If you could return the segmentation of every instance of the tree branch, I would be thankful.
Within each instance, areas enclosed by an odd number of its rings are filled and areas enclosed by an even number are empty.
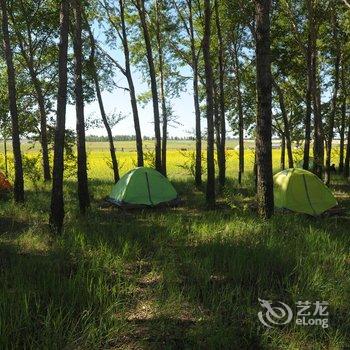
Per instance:
[[[123,75],[127,76],[126,71],[112,56],[108,53],[97,43],[96,44],[97,48],[101,51],[101,53],[107,57],[122,73]]]
[[[343,1],[345,4],[346,5],[350,8],[350,4],[347,0],[343,0]]]

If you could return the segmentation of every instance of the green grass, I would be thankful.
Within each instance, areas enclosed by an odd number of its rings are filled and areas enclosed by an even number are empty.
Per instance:
[[[218,209],[210,211],[205,208],[203,192],[195,189],[189,177],[175,176],[176,168],[172,163],[170,176],[184,201],[183,205],[174,209],[126,211],[103,207],[102,200],[110,191],[111,183],[102,176],[91,176],[92,207],[84,219],[77,213],[76,182],[68,179],[65,184],[66,216],[64,235],[52,238],[47,227],[51,188],[47,185],[27,186],[27,202],[19,207],[10,200],[0,202],[0,348],[25,349],[229,349],[345,349],[349,343],[350,315],[350,262],[349,211],[350,207],[349,186],[337,177],[333,189],[342,205],[347,208],[347,213],[336,217],[312,218],[301,215],[277,213],[268,223],[258,219],[251,205],[253,193],[246,178],[245,189],[240,189],[235,181],[231,179],[224,194],[220,196]],[[311,326],[303,327],[292,324],[269,329],[260,324],[257,314],[261,309],[257,298],[280,300],[292,306],[299,300],[329,301],[330,327],[326,329]]]

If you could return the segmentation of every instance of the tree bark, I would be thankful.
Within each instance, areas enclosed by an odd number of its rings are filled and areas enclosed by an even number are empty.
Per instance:
[[[273,84],[278,94],[280,107],[283,121],[284,135],[285,142],[287,150],[288,158],[288,166],[289,168],[293,168],[294,166],[292,149],[292,145],[290,133],[290,128],[289,121],[286,110],[285,105],[284,95],[282,90],[279,86],[275,80],[273,80]]]
[[[10,41],[9,32],[8,17],[6,0],[0,0],[2,15],[2,17],[3,50],[4,50],[7,69],[8,82],[9,106],[11,116],[12,130],[12,143],[14,158],[15,173],[14,188],[14,198],[16,202],[24,202],[24,186],[22,162],[20,135],[17,104],[16,88],[15,71],[13,61],[13,55]]]
[[[156,30],[157,43],[159,66],[159,72],[160,78],[159,76],[160,90],[160,98],[162,109],[162,151],[161,149],[162,155],[162,174],[167,177],[167,154],[168,120],[168,115],[167,111],[165,91],[164,82],[164,59],[162,43],[162,35],[160,27],[160,23],[159,14],[160,16],[159,0],[156,0],[156,13],[157,11]]]
[[[42,157],[43,167],[44,181],[51,181],[51,175],[49,159],[48,143],[47,132],[47,115],[46,111],[44,95],[41,83],[38,77],[34,67],[33,57],[31,49],[26,50],[24,46],[24,41],[22,37],[19,33],[16,33],[19,41],[20,50],[23,57],[26,63],[32,83],[34,88],[39,109],[40,117],[40,142],[42,150]],[[29,27],[28,29],[29,32],[31,36]]]
[[[346,95],[347,97],[346,89],[345,72],[346,66],[345,62],[345,58],[343,55],[343,59],[341,71],[341,86],[342,100],[341,117],[340,138],[340,144],[339,165],[339,173],[343,173],[344,169],[344,147],[345,139],[346,117],[347,106]]]
[[[126,28],[125,19],[124,0],[119,0],[120,8],[120,14],[122,34],[122,42],[124,51],[125,63],[125,74],[128,82],[131,104],[133,115],[135,134],[136,139],[137,157],[137,163],[138,167],[144,166],[143,150],[143,146],[141,130],[140,125],[136,94],[132,74],[130,60],[130,54],[128,41],[128,37]]]
[[[109,144],[111,158],[112,166],[114,177],[114,182],[117,183],[120,178],[117,159],[116,154],[113,138],[112,130],[109,124],[107,116],[105,110],[102,97],[97,70],[95,62],[95,58],[96,46],[94,37],[87,19],[85,19],[87,27],[89,33],[90,45],[90,58],[89,60],[91,65],[96,94],[99,106],[102,121],[106,130]],[[141,145],[142,165],[143,163],[142,143]],[[139,164],[141,163],[138,163],[138,166],[144,166]],[[139,162],[139,156],[138,159]]]
[[[326,185],[329,185],[331,178],[331,169],[332,147],[334,131],[334,125],[335,117],[337,110],[338,93],[339,85],[339,77],[340,55],[340,51],[338,47],[335,60],[335,65],[334,88],[332,100],[332,109],[331,114],[329,120],[329,126],[327,143],[326,158],[326,164],[325,181]],[[336,36],[334,39],[336,40]],[[337,34],[334,35],[337,36]]]
[[[217,34],[218,37],[219,51],[218,59],[219,65],[219,125],[220,139],[219,150],[220,158],[218,158],[219,164],[219,184],[221,188],[224,187],[226,180],[226,158],[225,154],[226,146],[226,135],[225,104],[224,81],[224,76],[225,72],[224,67],[224,47],[222,34],[218,3],[218,0],[215,0],[214,7],[215,5],[215,14]]]
[[[344,176],[345,178],[349,178],[350,172],[350,117],[348,120],[348,124],[347,141],[346,154],[345,158],[344,167]]]
[[[273,182],[272,169],[272,147],[271,143],[272,131],[272,83],[270,53],[270,20],[269,16],[271,4],[271,0],[255,0],[256,14],[256,50],[257,86],[257,116],[256,139],[257,182],[258,207],[259,215],[263,218],[268,218],[272,216],[274,211]]]
[[[158,94],[156,74],[151,43],[150,36],[147,23],[145,5],[145,0],[136,0],[136,7],[137,7],[141,23],[146,49],[147,58],[149,69],[151,84],[152,98],[153,104],[154,118],[155,140],[156,141],[155,148],[155,166],[157,171],[162,172],[161,149],[161,142],[160,121],[160,117],[158,101]]]
[[[340,143],[339,148],[340,146],[339,155],[339,159],[338,170],[339,174],[342,174],[344,170],[344,148],[345,130],[346,110],[346,105],[344,100],[342,103],[342,115],[341,119],[340,136]]]
[[[211,15],[212,17],[210,0],[204,0],[204,23],[203,50],[205,68],[206,90],[206,96],[207,132],[207,178],[206,199],[208,207],[215,207],[215,175],[214,152],[214,133],[213,104],[213,74],[210,55],[211,27]]]
[[[238,183],[241,184],[242,180],[242,176],[244,173],[244,123],[243,106],[241,88],[241,80],[239,68],[238,52],[236,43],[233,44],[235,72],[236,78],[237,103],[238,113],[238,118],[239,140],[239,166],[238,179]]]
[[[7,141],[5,137],[4,136],[4,141],[3,139],[4,145],[4,153],[5,169],[5,174],[6,178],[7,178],[9,174],[8,173],[8,162],[7,145]]]
[[[75,76],[76,123],[77,139],[77,162],[78,192],[79,206],[81,214],[85,214],[86,210],[90,205],[90,200],[88,187],[87,164],[87,159],[85,139],[85,127],[84,104],[83,83],[82,72],[83,64],[82,41],[82,7],[81,0],[74,0],[74,7],[75,23],[74,44]]]
[[[67,59],[68,43],[69,21],[69,0],[61,0],[60,21],[60,31],[59,54],[59,60],[58,65],[59,73],[59,80],[57,102],[57,117],[55,134],[54,151],[53,178],[51,200],[51,206],[50,225],[52,230],[57,234],[62,231],[64,216],[63,178],[64,168],[64,154],[65,132],[66,105],[67,99]]]
[[[221,143],[220,122],[220,115],[218,87],[215,78],[213,78],[213,103],[214,123],[214,127],[215,135],[214,133],[216,150],[217,157],[217,161],[218,167],[222,164],[222,157],[224,156],[221,151]],[[222,186],[219,182],[219,189],[222,189]],[[220,174],[220,169],[219,172]]]
[[[201,118],[199,96],[198,66],[198,56],[196,50],[194,33],[193,16],[192,0],[187,0],[187,3],[189,11],[189,27],[190,37],[191,53],[193,76],[193,93],[195,113],[195,129],[196,143],[195,166],[195,183],[198,187],[202,185],[202,143],[201,122]]]
[[[321,95],[319,83],[318,78],[318,59],[317,40],[316,21],[317,21],[315,13],[314,4],[310,1],[310,6],[309,16],[311,35],[311,66],[312,70],[311,75],[311,89],[313,109],[314,121],[314,142],[313,146],[314,160],[313,171],[320,179],[322,176],[324,165],[324,135],[321,111]]]
[[[167,177],[167,141],[168,129],[167,112],[162,112],[163,116],[162,131],[162,146],[161,150],[162,154],[162,174]],[[162,109],[164,108],[166,111],[166,106],[163,101],[162,104]]]
[[[47,117],[44,98],[42,90],[40,81],[31,73],[33,85],[34,85],[37,97],[40,115],[40,140],[42,151],[43,170],[44,176],[44,181],[51,181],[51,175],[49,159],[48,143],[47,132]]]
[[[319,178],[323,178],[322,177],[324,166],[324,134],[322,120],[321,109],[321,105],[320,88],[316,79],[315,78],[316,87],[315,85],[313,95],[314,123],[315,130],[314,143],[314,166],[313,171]]]
[[[284,170],[285,168],[285,155],[286,143],[286,139],[284,134],[282,134],[281,137],[281,158],[280,162],[281,170]]]
[[[303,169],[308,170],[309,168],[310,152],[311,130],[311,125],[312,103],[312,49],[314,32],[312,23],[313,19],[313,14],[311,0],[307,0],[308,14],[309,17],[308,21],[309,25],[308,32],[308,37],[306,54],[307,68],[307,79],[306,102],[306,111],[304,125],[305,123],[304,149],[303,160]]]

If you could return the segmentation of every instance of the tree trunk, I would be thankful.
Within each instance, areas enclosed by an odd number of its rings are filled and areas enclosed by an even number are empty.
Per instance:
[[[315,128],[314,145],[314,167],[313,171],[320,179],[322,176],[324,165],[324,134],[322,120],[321,109],[321,105],[320,88],[318,83],[315,78],[316,87],[315,85],[313,95],[314,115],[314,124]]]
[[[24,45],[26,40],[22,36],[20,31],[15,31],[16,37],[17,38],[21,54],[27,66],[32,83],[34,88],[39,109],[40,117],[40,142],[42,150],[43,173],[44,177],[44,181],[51,181],[51,176],[49,160],[48,142],[47,133],[47,115],[46,111],[44,95],[41,83],[38,77],[38,75],[34,67],[34,55],[33,51],[34,51],[31,39],[32,33],[32,29],[27,21],[26,29],[28,37],[28,49],[26,49]],[[12,13],[12,22],[16,21],[15,20]]]
[[[308,14],[309,18],[308,21],[309,25],[308,32],[308,37],[306,57],[307,67],[307,79],[306,102],[306,111],[304,125],[305,123],[305,135],[304,146],[303,165],[303,169],[308,170],[309,168],[310,152],[311,130],[311,124],[312,102],[312,53],[313,35],[314,35],[312,23],[313,20],[311,0],[307,0]]]
[[[26,62],[29,72],[30,77],[35,90],[40,116],[40,142],[42,150],[43,171],[44,175],[44,181],[51,181],[51,174],[49,160],[48,142],[47,133],[47,117],[44,96],[40,80],[38,78],[34,68],[33,57],[28,55],[21,41],[20,46],[22,55]],[[21,40],[21,38],[18,39]]]
[[[44,98],[42,89],[41,84],[35,72],[31,58],[28,58],[27,62],[28,68],[35,91],[40,115],[40,142],[42,150],[43,171],[44,175],[44,181],[51,181],[51,176],[49,160],[48,142],[47,135],[47,117]]]
[[[237,45],[238,44],[234,43],[234,60],[236,80],[237,99],[238,117],[239,139],[239,166],[238,179],[238,183],[241,184],[242,180],[242,176],[244,172],[244,123],[243,106],[241,88],[241,81],[239,67],[238,53],[237,49]]]
[[[319,83],[317,78],[318,72],[318,56],[317,43],[316,20],[314,5],[311,0],[310,0],[309,7],[309,17],[311,36],[311,66],[312,70],[311,75],[311,90],[313,107],[314,121],[314,142],[313,146],[314,160],[313,172],[320,178],[322,178],[322,176],[324,165],[324,137],[322,120],[320,94],[321,96]]]
[[[346,89],[345,72],[346,66],[344,60],[345,62],[345,57],[343,57],[342,67],[341,72],[341,81],[342,99],[341,118],[340,139],[340,144],[339,165],[339,173],[343,173],[344,169],[344,144],[345,139],[346,117],[346,111],[347,107],[346,100]]]
[[[332,145],[334,133],[334,127],[336,114],[338,97],[339,83],[340,56],[340,50],[338,40],[338,25],[336,16],[336,13],[333,13],[333,29],[334,35],[333,33],[334,42],[336,46],[335,69],[334,84],[334,88],[332,100],[332,109],[329,121],[329,126],[327,143],[326,154],[326,163],[325,182],[328,186],[330,184],[331,174],[330,168],[331,164],[331,159]]]
[[[346,110],[346,103],[343,99],[342,104],[342,115],[341,119],[340,136],[340,143],[339,148],[340,146],[339,155],[339,161],[338,170],[339,174],[342,174],[344,170],[344,148],[345,130]]]
[[[156,30],[157,43],[159,66],[159,72],[160,78],[159,76],[160,88],[160,98],[162,109],[162,158],[161,163],[162,161],[162,174],[167,177],[167,157],[166,159],[167,154],[168,120],[168,116],[166,102],[164,83],[164,63],[163,59],[164,59],[162,43],[162,35],[160,27],[159,19],[160,11],[159,4],[159,0],[156,0],[156,13],[157,11]]]
[[[224,47],[221,29],[221,26],[219,13],[218,0],[215,0],[215,12],[216,26],[218,39],[219,49],[218,47],[219,53],[218,57],[219,65],[219,117],[219,121],[220,142],[219,146],[220,160],[218,165],[219,169],[219,184],[221,188],[224,187],[226,179],[226,158],[225,154],[226,146],[226,135],[225,104],[224,81],[224,73],[225,75],[224,66]]]
[[[4,153],[5,169],[5,174],[6,178],[9,176],[8,171],[8,162],[7,145],[7,141],[5,137],[4,136],[4,141],[3,139],[4,145]]]
[[[15,71],[13,61],[13,55],[10,42],[8,22],[8,17],[6,0],[0,0],[2,15],[3,48],[5,56],[7,68],[8,83],[9,105],[12,127],[12,144],[13,148],[15,172],[14,189],[14,197],[16,202],[24,202],[24,186],[22,162],[19,125],[17,103],[16,88]]]
[[[67,60],[68,42],[69,20],[69,0],[62,0],[60,14],[60,32],[58,72],[59,76],[58,94],[57,101],[57,117],[55,134],[54,153],[53,176],[51,204],[50,226],[55,233],[60,233],[62,230],[64,215],[63,181],[64,165],[64,154],[65,132],[66,105],[67,99]]]
[[[135,89],[133,80],[132,76],[130,60],[130,54],[128,42],[128,37],[126,29],[125,21],[124,0],[119,0],[120,8],[121,27],[122,31],[123,45],[125,61],[125,74],[128,81],[131,104],[133,115],[135,134],[136,138],[137,158],[137,163],[138,167],[144,166],[143,151],[143,146],[141,130],[140,126],[138,109]]]
[[[196,144],[195,167],[195,183],[198,188],[202,185],[202,143],[201,122],[201,118],[199,98],[198,70],[197,63],[195,63],[195,67],[193,73],[193,89],[194,93],[195,119],[195,128]]]
[[[95,66],[94,68],[93,77],[95,85],[95,89],[99,105],[100,112],[103,123],[106,130],[109,144],[111,158],[114,178],[114,182],[117,183],[120,179],[118,163],[116,155],[116,152],[114,144],[112,131],[108,121],[104,106],[100,88],[99,81],[96,70]]]
[[[285,153],[286,143],[286,139],[284,134],[282,134],[281,137],[281,160],[280,162],[281,170],[284,170],[285,168]]]
[[[109,144],[111,158],[114,177],[114,182],[117,183],[120,179],[118,163],[116,155],[116,152],[114,144],[112,131],[108,121],[103,102],[99,81],[96,70],[94,66],[93,76],[95,87],[95,89],[99,105],[100,112],[103,123],[106,130]]]
[[[162,172],[161,149],[160,117],[158,101],[158,94],[156,74],[153,56],[151,43],[150,36],[147,23],[145,5],[145,0],[137,0],[137,7],[141,23],[146,49],[147,58],[149,69],[151,84],[152,98],[153,104],[154,118],[155,138],[156,142],[155,149],[155,166],[157,171]]]
[[[273,80],[273,85],[274,85],[278,95],[281,112],[283,120],[284,136],[285,141],[288,155],[288,166],[289,168],[293,168],[294,166],[292,149],[292,145],[290,133],[290,127],[286,109],[285,104],[284,95],[282,90],[279,86],[275,80]]]
[[[44,176],[44,181],[51,181],[51,175],[49,159],[48,143],[47,132],[47,119],[44,96],[43,95],[40,82],[37,78],[35,79],[32,75],[32,79],[36,92],[37,98],[40,114],[40,139],[42,151],[43,170]]]
[[[221,145],[220,120],[219,101],[217,84],[216,83],[215,78],[213,78],[213,102],[214,122],[215,140],[217,159],[217,163],[219,167],[222,163],[222,159],[223,155],[221,151]],[[219,182],[220,189],[223,189],[222,188]],[[220,174],[220,169],[219,172]]]
[[[162,150],[161,148],[162,154],[162,174],[165,176],[167,176],[167,167],[166,162],[167,164],[167,141],[168,129],[167,112],[165,111],[166,112],[162,112],[163,116],[162,133]],[[166,110],[166,106],[164,101],[162,101],[162,109]]]
[[[256,151],[255,149],[254,156],[253,172],[254,176],[254,189],[256,193],[258,189],[258,179],[257,162],[257,156]]]
[[[81,0],[75,0],[74,3],[75,25],[74,42],[75,73],[75,85],[76,119],[77,141],[77,162],[78,192],[79,206],[81,214],[85,214],[86,210],[90,205],[90,200],[88,187],[87,164],[87,159],[85,139],[85,128],[84,105],[83,83],[82,76],[83,61],[82,46],[82,7]]]
[[[190,32],[191,52],[193,75],[193,93],[195,113],[195,126],[196,144],[195,167],[195,183],[198,187],[202,185],[202,151],[201,118],[199,98],[199,93],[198,70],[198,58],[196,50],[195,42],[193,21],[192,4],[192,0],[188,0],[187,2],[189,10],[189,28]]]
[[[270,20],[269,16],[271,4],[271,0],[255,0],[256,10],[256,50],[257,86],[257,117],[256,140],[257,181],[258,209],[260,217],[267,218],[273,216],[274,206],[273,187],[272,164],[272,147],[271,143],[272,129],[272,83],[270,53]]]
[[[346,153],[344,165],[344,176],[345,178],[349,178],[350,172],[350,117],[348,120],[348,125],[347,140]]]
[[[213,107],[213,76],[210,53],[211,29],[210,22],[211,24],[211,7],[210,0],[204,0],[204,23],[203,50],[205,68],[206,88],[206,96],[207,132],[207,180],[206,199],[208,207],[215,207],[215,174],[214,151],[214,130]]]
[[[118,160],[117,162],[116,152],[114,144],[112,131],[108,121],[104,106],[98,77],[97,70],[95,62],[95,58],[96,46],[94,37],[88,22],[86,19],[86,23],[89,34],[91,52],[90,53],[90,62],[92,69],[92,73],[95,86],[95,89],[99,106],[101,117],[106,130],[109,144],[111,158],[114,177],[114,182],[117,183],[120,178],[118,166]],[[142,142],[141,146],[142,164],[143,164]],[[138,166],[142,166],[140,163],[138,163]]]

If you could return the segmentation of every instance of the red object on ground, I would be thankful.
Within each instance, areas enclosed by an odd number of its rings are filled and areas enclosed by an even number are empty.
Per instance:
[[[0,173],[0,191],[3,190],[10,190],[12,189],[12,185],[11,184],[7,179],[5,175],[1,172]]]

